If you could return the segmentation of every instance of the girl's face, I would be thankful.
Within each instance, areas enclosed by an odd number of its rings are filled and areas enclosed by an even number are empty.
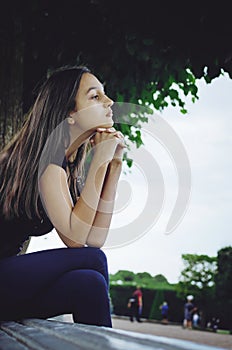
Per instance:
[[[111,107],[113,105],[113,101],[109,98],[105,94],[103,86],[95,76],[90,73],[84,73],[82,76],[79,87],[76,97],[76,106],[75,111],[71,112],[70,115],[75,121],[75,126],[80,130],[84,132],[89,131],[94,131],[100,127],[108,128],[112,127],[114,123],[112,119],[113,115]]]

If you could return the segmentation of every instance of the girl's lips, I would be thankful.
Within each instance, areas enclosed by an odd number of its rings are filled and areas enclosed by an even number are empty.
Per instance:
[[[111,110],[105,115],[108,117],[112,117],[113,115],[113,111]]]

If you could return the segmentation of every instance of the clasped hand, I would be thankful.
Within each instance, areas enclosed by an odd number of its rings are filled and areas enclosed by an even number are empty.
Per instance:
[[[124,136],[121,132],[116,130],[116,129],[112,127],[110,128],[97,128],[96,133],[91,137],[90,141],[93,147],[96,147],[96,152],[98,151],[104,154],[109,160],[117,159],[122,160],[124,148],[126,148],[126,144],[125,141]]]

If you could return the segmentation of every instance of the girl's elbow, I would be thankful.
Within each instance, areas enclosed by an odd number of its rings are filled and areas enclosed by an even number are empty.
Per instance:
[[[61,233],[62,232],[57,231],[60,238],[66,246],[66,247],[71,248],[81,248],[85,246],[86,245],[85,242],[82,242],[79,240],[72,239]]]
[[[87,243],[88,246],[98,248],[102,248],[105,242],[105,240],[101,240],[93,239],[95,240],[89,239],[88,239],[86,243]]]
[[[66,246],[69,248],[81,248],[85,247],[85,245],[80,243],[72,242],[73,243],[68,242],[70,243],[66,243]]]

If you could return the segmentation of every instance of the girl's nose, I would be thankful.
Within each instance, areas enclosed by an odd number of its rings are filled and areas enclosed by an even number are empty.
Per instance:
[[[111,107],[113,105],[114,101],[111,99],[106,95],[105,94],[105,98],[104,105],[106,105],[106,107]]]

